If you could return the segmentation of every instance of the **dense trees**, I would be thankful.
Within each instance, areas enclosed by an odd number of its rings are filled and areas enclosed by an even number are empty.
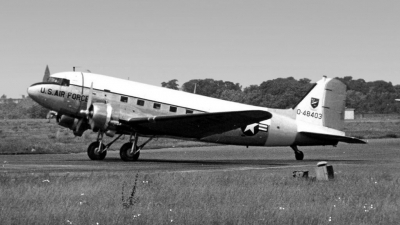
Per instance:
[[[179,85],[177,84],[178,80],[174,79],[172,80],[171,80],[168,82],[163,82],[161,83],[162,87],[164,87],[172,89],[177,90],[179,89]]]
[[[296,105],[313,85],[309,79],[305,78],[297,80],[292,77],[286,78],[279,78],[262,82],[260,85],[252,85],[243,89],[240,84],[227,81],[208,79],[202,79],[190,80],[182,85],[181,90],[206,96],[253,105],[275,108],[290,108]],[[339,79],[347,86],[347,92],[346,107],[355,109],[357,113],[400,113],[400,103],[396,103],[393,99],[400,98],[400,85],[393,86],[391,82],[381,81],[366,82],[362,79],[353,80],[352,76],[347,76]],[[177,84],[174,89],[180,89]],[[166,83],[175,82],[176,79]],[[164,88],[169,86],[165,85],[163,81]]]

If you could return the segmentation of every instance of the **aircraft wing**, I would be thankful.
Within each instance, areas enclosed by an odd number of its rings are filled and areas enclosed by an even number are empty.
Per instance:
[[[242,127],[254,123],[255,123],[272,118],[272,114],[266,111],[258,110],[251,110],[247,111],[235,111],[225,112],[207,113],[191,114],[167,116],[159,116],[135,118],[129,119],[128,121],[120,120],[121,123],[129,126],[138,132],[144,134],[174,136],[188,138],[200,138],[224,132]]]
[[[314,138],[322,140],[332,140],[337,141],[354,144],[366,144],[368,143],[360,139],[353,137],[343,136],[326,134],[307,132],[299,132],[301,133],[312,138]]]

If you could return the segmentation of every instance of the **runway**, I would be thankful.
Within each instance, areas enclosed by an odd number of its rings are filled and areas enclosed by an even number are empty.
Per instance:
[[[331,146],[307,147],[300,148],[305,154],[305,159],[301,161],[295,161],[293,151],[287,147],[266,148],[260,147],[247,148],[240,146],[221,146],[186,148],[177,148],[149,150],[143,150],[138,162],[123,162],[119,157],[119,151],[109,151],[105,160],[101,161],[91,161],[85,153],[71,154],[40,154],[18,155],[0,155],[0,173],[13,174],[17,175],[22,173],[35,174],[65,174],[122,173],[127,172],[156,173],[179,172],[198,172],[257,170],[280,170],[284,169],[299,170],[312,168],[320,161],[326,161],[337,166],[341,165],[363,167],[370,167],[374,165],[380,165],[393,166],[399,163],[398,147],[400,143],[400,139],[381,139],[379,140],[371,140],[368,145],[354,145],[342,144],[335,148]]]

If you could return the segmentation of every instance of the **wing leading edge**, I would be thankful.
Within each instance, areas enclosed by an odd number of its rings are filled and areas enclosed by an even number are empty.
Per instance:
[[[207,113],[191,114],[168,116],[159,116],[149,117],[133,118],[128,121],[120,120],[121,123],[130,126],[138,132],[143,134],[160,135],[172,136],[188,138],[200,138],[233,130],[250,124],[255,123],[272,118],[272,114],[266,111],[258,110],[250,110],[246,111],[235,111],[225,112]]]

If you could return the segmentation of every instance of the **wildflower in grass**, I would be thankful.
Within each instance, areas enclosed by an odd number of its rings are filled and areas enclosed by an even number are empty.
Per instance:
[[[81,205],[88,205],[90,204],[86,201],[82,201],[78,203]]]

